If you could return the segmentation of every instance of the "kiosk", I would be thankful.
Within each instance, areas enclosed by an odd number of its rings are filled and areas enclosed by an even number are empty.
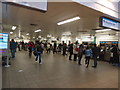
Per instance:
[[[5,57],[6,57],[5,62],[6,63],[5,67],[9,67],[10,66],[9,63],[10,52],[9,47],[9,34],[7,33],[0,33],[0,51],[2,55],[0,56]]]

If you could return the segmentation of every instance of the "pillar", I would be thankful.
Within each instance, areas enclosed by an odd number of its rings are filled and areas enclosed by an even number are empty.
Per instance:
[[[2,89],[2,52],[0,52],[0,90]],[[2,2],[0,2],[0,34],[2,31]]]

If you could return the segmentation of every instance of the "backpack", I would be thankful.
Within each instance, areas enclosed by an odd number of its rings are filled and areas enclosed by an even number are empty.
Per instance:
[[[79,49],[77,48],[75,48],[75,50],[77,53]]]

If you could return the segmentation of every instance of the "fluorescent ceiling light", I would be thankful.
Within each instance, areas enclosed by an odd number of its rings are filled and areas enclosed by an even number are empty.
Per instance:
[[[38,37],[41,38],[41,36]]]
[[[33,38],[35,38],[34,36]]]
[[[29,33],[25,34],[28,35],[29,35]]]
[[[10,32],[10,34],[13,34],[13,32]]]
[[[39,29],[33,32],[39,32],[43,30]]]
[[[62,21],[58,23],[57,24],[57,25],[61,25],[67,23],[75,21],[80,19],[80,17],[78,16],[64,21]]]
[[[96,30],[96,32],[102,32],[107,31],[111,31],[111,29],[103,29],[101,30]]]
[[[23,37],[24,37],[24,35],[20,35]]]
[[[15,30],[16,28],[16,26],[12,26],[12,30]]]

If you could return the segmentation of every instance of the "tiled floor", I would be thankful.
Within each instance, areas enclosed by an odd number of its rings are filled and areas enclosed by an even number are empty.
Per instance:
[[[118,86],[118,68],[111,65],[105,62],[98,62],[98,67],[95,69],[91,67],[93,63],[93,61],[91,61],[90,66],[89,68],[86,68],[84,64],[84,58],[81,60],[83,61],[81,66],[77,65],[77,63],[72,61],[69,61],[67,56],[65,57],[59,54],[52,55],[54,54],[50,53],[52,54],[43,54],[43,64],[41,65],[35,62],[35,57],[29,58],[28,53],[25,51],[19,51],[21,52],[17,52],[16,57],[14,61],[11,61],[12,64],[11,67],[7,68],[3,67],[3,88],[117,88]],[[21,72],[19,72],[19,70],[24,70]]]

